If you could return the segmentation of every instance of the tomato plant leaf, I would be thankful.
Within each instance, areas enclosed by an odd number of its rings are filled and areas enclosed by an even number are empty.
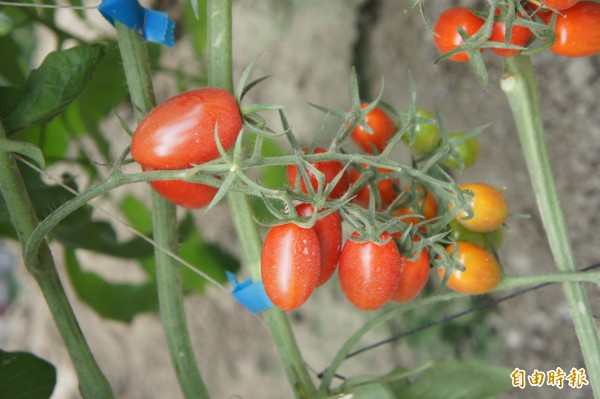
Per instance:
[[[350,394],[352,399],[395,399],[396,397],[394,393],[386,384],[380,383],[372,383],[358,384],[355,378],[347,381],[352,382],[355,386],[348,390],[343,390],[343,394]]]
[[[495,396],[513,389],[510,377],[511,370],[507,368],[488,365],[472,361],[452,361],[437,364],[423,372],[416,381],[407,385],[403,382],[397,385],[391,384],[397,397],[405,399],[478,399]]]
[[[240,267],[239,261],[230,254],[218,246],[204,241],[196,228],[192,217],[189,214],[182,222],[179,228],[180,233],[183,231],[188,231],[180,245],[179,252],[180,257],[200,271],[220,283],[225,283],[227,280],[225,271],[236,273]],[[192,270],[185,268],[182,271],[182,278],[185,291],[203,292],[207,283],[206,279],[200,276]]]
[[[104,46],[97,44],[92,45],[82,45],[65,50],[52,52],[45,59],[40,67],[31,72],[25,84],[21,88],[9,87],[0,87],[0,116],[9,135],[34,125],[49,121],[62,111],[82,93],[92,76],[96,67],[104,55]]]
[[[56,370],[54,366],[48,362],[30,353],[24,352],[7,352],[0,350],[0,392],[2,397],[14,399],[48,399],[52,394],[56,381]]]
[[[134,259],[147,257],[153,254],[153,246],[141,237],[136,237],[124,242],[119,242],[115,231],[110,223],[103,221],[97,221],[92,219],[92,208],[87,206],[81,208],[63,220],[52,232],[52,237],[56,239],[67,248],[76,249],[85,249],[121,258]]]
[[[45,168],[45,162],[44,157],[40,149],[33,144],[24,142],[5,139],[0,138],[0,151],[10,152],[22,155],[32,160],[41,168]]]
[[[146,282],[136,284],[122,283],[110,283],[95,273],[82,270],[74,250],[66,250],[65,257],[66,269],[74,289],[79,298],[95,310],[100,316],[111,319],[129,323],[139,313],[155,311],[158,307],[158,300],[155,281],[153,279]]]
[[[20,64],[21,58],[21,53],[18,45],[12,35],[0,35],[0,48],[2,48],[2,52],[3,60],[0,64],[0,77],[13,84],[22,84],[25,80],[25,76],[22,68]]]

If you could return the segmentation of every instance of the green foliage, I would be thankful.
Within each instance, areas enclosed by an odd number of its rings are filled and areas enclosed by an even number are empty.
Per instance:
[[[67,250],[65,258],[67,271],[73,287],[79,298],[94,309],[100,316],[124,322],[131,322],[136,314],[149,311],[155,311],[158,307],[158,301],[155,282],[152,280],[137,284],[111,283],[94,273],[82,270],[74,250]]]
[[[7,352],[0,350],[0,396],[4,398],[17,399],[48,399],[52,394],[56,381],[56,371],[54,366],[46,361],[30,353],[24,352]]]
[[[492,366],[477,362],[470,361],[466,362],[454,361],[436,364],[422,373],[415,381],[408,383],[404,380],[389,384],[398,399],[479,399],[495,396],[513,389],[509,376],[512,370],[507,368]]]
[[[49,121],[62,111],[84,90],[94,71],[104,54],[104,46],[97,44],[92,45],[81,45],[67,50],[57,51],[50,53],[39,68],[31,72],[25,84],[21,87],[0,87],[0,116],[3,120],[5,130],[10,135],[31,126]]]

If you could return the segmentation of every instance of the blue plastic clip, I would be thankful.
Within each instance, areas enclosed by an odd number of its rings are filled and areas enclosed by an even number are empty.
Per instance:
[[[249,278],[240,284],[233,273],[226,272],[228,279],[233,286],[233,296],[246,308],[253,313],[258,313],[271,308],[273,304],[266,294],[262,281],[254,282]]]
[[[137,0],[103,0],[98,9],[103,16],[113,25],[115,20],[120,22],[129,28],[143,35],[147,41],[158,43],[173,47],[174,43],[174,21],[168,17],[166,13],[145,8],[140,5]]]

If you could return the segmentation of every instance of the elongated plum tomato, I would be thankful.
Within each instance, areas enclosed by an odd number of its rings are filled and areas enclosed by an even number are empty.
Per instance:
[[[161,180],[159,181],[151,181],[150,184],[155,191],[170,201],[180,206],[192,209],[202,208],[211,203],[219,188],[203,184],[190,182],[179,180]],[[145,171],[151,171],[152,169],[145,167],[141,167]]]
[[[277,307],[285,311],[290,311],[296,309],[306,302],[316,287],[319,280],[321,256],[318,237],[314,229],[305,229],[292,223],[288,223],[272,227],[267,234],[263,246],[261,258],[261,269],[262,279],[266,294]]]
[[[439,16],[434,28],[434,34],[433,38],[436,46],[441,53],[446,53],[462,45],[464,42],[458,30],[458,26],[462,28],[469,37],[473,35],[484,25],[484,20],[465,7],[452,7],[447,9]],[[453,55],[448,59],[459,62],[466,62],[470,60],[467,52],[459,52]]]
[[[600,3],[588,1],[581,1],[571,7],[563,10],[557,17],[555,28],[556,40],[554,44],[549,49],[558,54],[571,57],[579,57],[588,56],[600,53]]]
[[[204,88],[183,93],[166,100],[151,111],[142,121],[134,133],[131,146],[132,157],[140,164],[145,171],[154,170],[187,169],[194,164],[200,164],[214,159],[219,156],[214,134],[217,127],[220,142],[226,151],[234,144],[242,126],[241,114],[234,97],[225,90],[217,88]],[[154,181],[150,183],[157,192],[175,204],[189,208],[200,208],[208,205],[217,192],[216,188],[201,184],[176,180]]]
[[[240,132],[242,125],[240,110],[234,97],[224,89],[216,88],[202,88],[179,94],[165,101],[152,110],[140,123],[133,135],[131,149],[133,159],[141,165],[157,170],[182,169],[188,168],[193,164],[201,164],[220,157],[215,138],[215,128],[218,128],[218,137],[224,149],[228,150],[235,142]]]
[[[462,191],[470,190],[473,194],[470,205],[473,213],[472,218],[464,219],[469,215],[464,211],[460,212],[456,218],[458,222],[471,231],[482,233],[492,232],[499,229],[508,217],[509,210],[507,201],[501,191],[490,185],[485,183],[469,183],[459,186]],[[452,208],[453,204],[448,204]]]
[[[486,293],[490,291],[497,286],[501,279],[501,268],[497,260],[492,254],[480,247],[474,244],[466,242],[458,242],[457,257],[458,262],[466,269],[463,271],[457,270],[453,270],[447,282],[447,286],[451,289],[462,294],[473,295],[478,295]],[[441,266],[438,270],[439,277],[443,279],[445,274],[445,269]],[[449,245],[445,251],[449,254],[453,253],[454,245]]]
[[[525,46],[533,34],[529,28],[514,24],[512,30],[509,44],[520,46]],[[507,38],[506,25],[504,21],[497,21],[494,22],[491,35],[488,41],[491,42],[507,43]],[[503,57],[511,57],[520,53],[520,50],[495,48],[490,48],[491,51],[496,54]],[[496,12],[496,16],[501,15],[501,11],[497,8]]]
[[[388,142],[395,133],[396,129],[395,123],[388,114],[379,107],[376,107],[364,117],[364,123],[370,127],[372,133],[360,125],[357,125],[351,133],[351,138],[364,152],[371,154],[375,153],[373,147],[375,147],[379,153],[383,152]],[[366,103],[361,103],[361,109],[364,109],[370,104]]]
[[[344,168],[341,162],[337,161],[320,161],[312,163],[312,164],[317,170],[324,174],[324,181],[327,186]],[[307,194],[308,192],[306,185],[300,174],[298,172],[298,166],[293,164],[287,166],[286,170],[288,183],[291,187],[295,187],[297,178],[299,175],[301,179],[300,188],[303,193]],[[329,195],[329,198],[334,199],[340,198],[349,188],[349,180],[346,172],[344,172],[340,179]],[[318,181],[316,176],[311,171],[307,170],[311,185],[316,193],[318,189]],[[314,149],[313,154],[326,153],[325,149],[318,147]],[[305,146],[302,151],[306,152],[308,150]]]
[[[399,250],[392,239],[382,246],[370,241],[362,242],[353,241],[351,237],[345,242],[340,258],[338,272],[341,287],[348,300],[357,308],[363,310],[374,310],[383,306],[397,289],[400,273],[401,263]],[[384,240],[392,237],[387,233],[383,233],[380,238]],[[357,232],[352,235],[357,238]]]
[[[398,196],[398,191],[400,188],[400,180],[396,178],[380,178],[374,183],[367,184],[357,191],[355,199],[352,201],[364,208],[368,208],[371,195],[372,195],[372,186],[376,184],[381,202],[380,204],[376,204],[376,209],[384,209],[391,205]],[[351,184],[355,184],[359,180],[363,173],[355,167],[351,167],[348,173],[349,179]],[[383,176],[393,171],[383,168],[377,168],[377,174]],[[370,168],[365,164],[361,164],[360,166],[365,169]]]
[[[321,257],[319,279],[317,283],[317,287],[327,282],[334,272],[339,259],[342,246],[342,222],[340,214],[336,211],[328,215],[317,220],[313,226],[319,242]],[[301,204],[296,206],[296,210],[301,217],[310,217],[314,212],[313,207],[309,204]]]
[[[401,262],[399,282],[397,289],[390,299],[394,302],[401,303],[410,301],[416,297],[423,289],[427,282],[430,270],[430,260],[428,252],[426,248],[423,248],[419,256],[416,260],[412,261],[407,257],[401,254]],[[420,238],[414,237],[413,241],[418,241]],[[394,235],[396,238],[398,235]]]

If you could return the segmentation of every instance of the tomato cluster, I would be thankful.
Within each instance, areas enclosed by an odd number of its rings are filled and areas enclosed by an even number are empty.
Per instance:
[[[429,246],[423,244],[428,234],[428,225],[436,220],[440,208],[436,196],[421,184],[409,179],[404,187],[396,171],[363,163],[353,163],[346,167],[339,160],[312,161],[302,174],[298,163],[287,166],[288,185],[310,201],[326,194],[326,200],[335,203],[345,199],[359,209],[388,215],[401,225],[375,233],[367,228],[355,230],[343,244],[342,235],[342,218],[339,211],[329,212],[324,208],[320,210],[313,228],[303,228],[291,222],[272,227],[265,239],[262,258],[262,277],[266,293],[276,306],[287,311],[295,309],[305,303],[315,289],[329,280],[337,268],[340,287],[350,303],[360,310],[375,310],[390,302],[402,303],[414,299],[426,286],[432,265],[438,263],[439,257],[431,259]],[[447,226],[447,250],[461,266],[453,267],[447,284],[449,288],[465,294],[480,294],[490,291],[500,280],[500,267],[492,253],[502,244],[502,226],[508,215],[508,207],[501,192],[485,183],[463,184],[460,189],[469,195],[468,211],[456,211],[456,219]],[[349,136],[359,149],[368,154],[382,153],[395,134],[402,134],[401,139],[417,157],[425,159],[443,146],[454,150],[439,161],[440,166],[459,169],[473,166],[479,153],[479,143],[464,131],[442,135],[437,122],[426,110],[419,108],[398,122],[380,107],[370,107],[361,123],[356,123]],[[296,212],[304,221],[314,217],[315,208],[307,202],[296,206]],[[328,154],[324,148],[316,147],[311,154]],[[444,208],[451,212],[455,205],[449,202]],[[442,278],[448,269],[441,267],[438,272]],[[408,122],[413,128],[401,129]],[[302,148],[302,153],[309,153],[308,148]],[[361,104],[361,111],[369,105]]]
[[[133,135],[131,149],[132,158],[141,165],[144,171],[186,169],[192,166],[214,160],[220,156],[215,136],[216,132],[222,148],[226,151],[234,145],[242,127],[242,117],[236,100],[228,91],[218,88],[202,88],[182,93],[166,100],[151,111],[138,126]],[[177,205],[189,208],[200,208],[208,205],[215,196],[217,189],[211,186],[179,180],[160,180],[150,182],[151,186],[161,195]]]
[[[549,49],[558,54],[571,57],[591,56],[600,52],[600,3],[590,1],[568,0],[541,0],[542,9],[538,7],[538,1],[527,3],[523,9],[525,14],[519,13],[516,18],[508,23],[508,10],[506,6],[498,7],[495,11],[495,16],[491,31],[484,40],[489,44],[506,44],[524,48],[533,42],[534,34],[528,27],[536,23],[542,23],[555,33],[555,41]],[[447,53],[461,46],[465,43],[461,34],[472,37],[486,33],[483,28],[485,20],[481,15],[465,7],[456,6],[447,9],[440,14],[435,24],[433,38],[436,46],[441,53]],[[489,46],[492,52],[502,57],[513,57],[522,51],[517,48],[503,48],[499,46]],[[466,51],[460,51],[451,55],[449,59],[459,62],[465,62],[471,59]],[[479,51],[483,51],[481,38],[476,37],[479,46],[473,44],[472,48],[467,47],[467,50],[474,50],[479,47]],[[541,38],[543,40],[547,40],[546,36]]]

